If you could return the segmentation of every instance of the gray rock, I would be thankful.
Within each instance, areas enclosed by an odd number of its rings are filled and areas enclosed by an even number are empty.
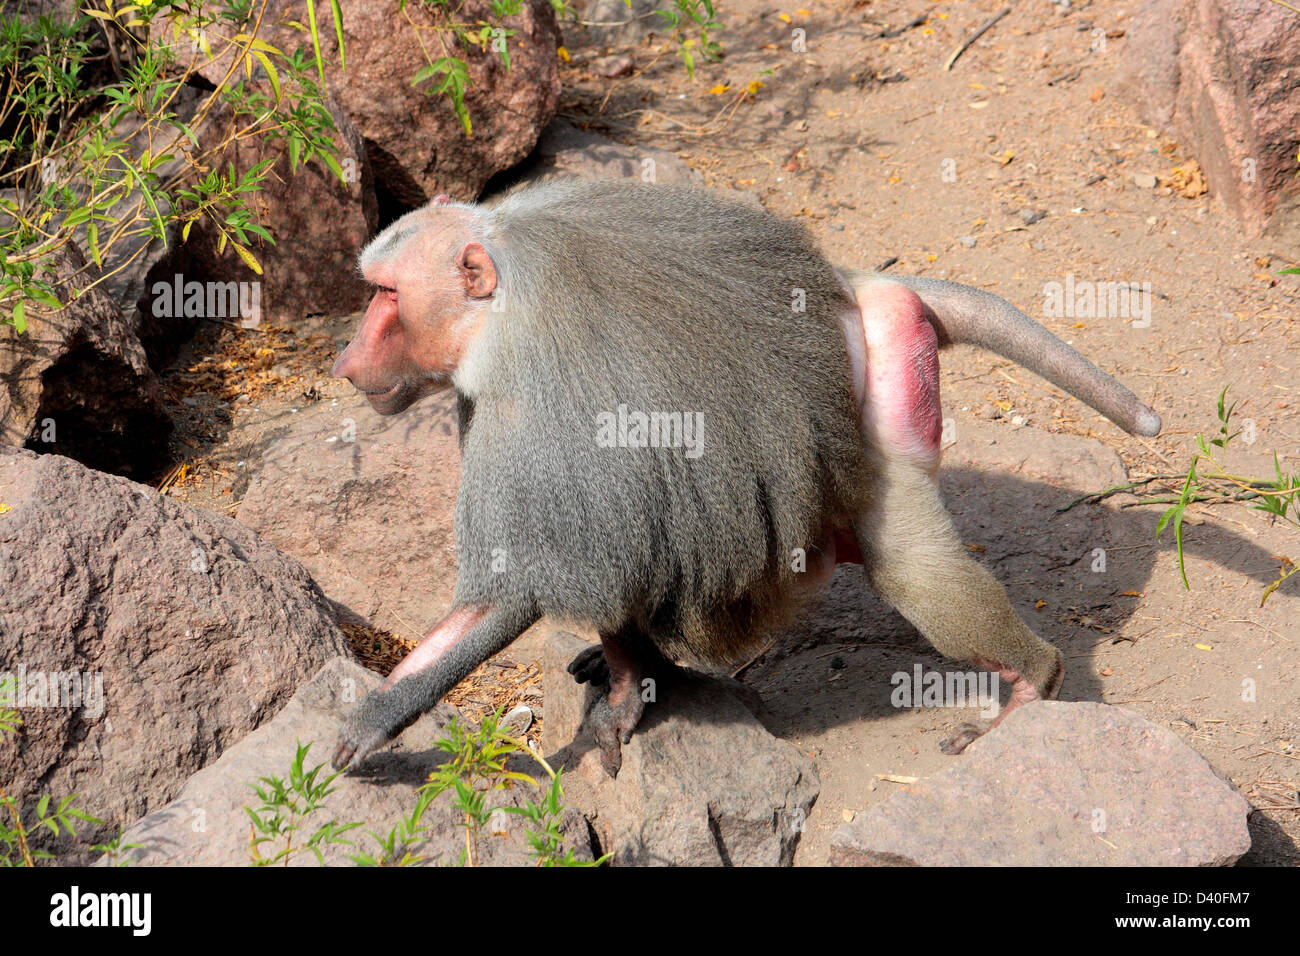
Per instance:
[[[959,236],[959,241],[966,249],[975,248],[977,244],[977,240],[975,236],[971,235],[965,235],[960,237]]]
[[[503,716],[500,726],[503,730],[507,730],[515,735],[522,735],[531,727],[534,720],[534,712],[529,706],[521,704],[515,707]]]
[[[633,178],[664,184],[698,184],[700,177],[681,158],[670,152],[653,147],[628,146],[580,129],[562,120],[553,120],[544,130],[535,150],[525,162],[493,182],[490,193],[499,192],[525,182],[531,183],[559,176],[574,177],[591,180]]]
[[[665,5],[654,0],[587,0],[581,14],[581,20],[585,22],[580,27],[591,44],[596,45],[637,43],[652,32],[666,33],[666,20],[655,13],[656,9]]]
[[[1137,107],[1143,119],[1175,137],[1200,162],[1209,188],[1239,218],[1248,236],[1300,223],[1300,182],[1294,174],[1300,132],[1300,18],[1284,5],[1266,0],[1147,0],[1134,12],[1116,71],[1116,88]]]
[[[379,628],[417,638],[449,610],[455,584],[454,514],[460,466],[454,401],[448,396],[434,396],[396,417],[378,416],[358,393],[337,401],[309,406],[292,418],[264,449],[262,461],[245,494],[237,518],[274,545],[301,560],[327,594]]]
[[[591,70],[598,75],[605,78],[615,78],[628,75],[635,69],[635,63],[631,56],[625,55],[615,55],[597,59],[591,63]]]
[[[347,70],[338,69],[338,45],[328,12],[319,22],[322,52],[330,74],[330,92],[363,139],[376,181],[402,204],[416,208],[444,191],[459,200],[473,201],[492,175],[523,160],[556,110],[560,91],[558,56],[560,33],[549,0],[527,0],[502,24],[513,33],[508,39],[509,66],[491,49],[459,50],[468,78],[464,100],[473,130],[469,136],[445,96],[431,94],[441,76],[413,85],[414,76],[442,53],[434,35],[447,29],[451,14],[437,4],[407,4],[404,19],[385,3],[349,3],[345,26]],[[301,6],[296,0],[273,0],[267,5],[258,38],[289,52],[302,45]],[[454,19],[463,24],[500,21],[488,0],[467,0],[454,11]],[[214,59],[198,64],[198,71],[213,83],[225,75],[230,65],[229,45],[213,39]],[[154,42],[171,40],[165,19],[156,18],[151,34]],[[207,26],[209,37],[234,28],[218,23]],[[174,41],[188,54],[188,37]],[[270,87],[255,73],[263,91]]]
[[[614,865],[791,865],[803,825],[821,787],[812,761],[790,744],[773,737],[754,716],[754,693],[736,683],[691,673],[658,689],[658,702],[647,704],[646,714],[630,742],[622,747],[623,762],[617,779],[610,779],[603,769],[590,732],[581,722],[598,695],[589,687],[577,685],[564,668],[587,643],[572,634],[557,630],[545,641],[544,678],[547,717],[543,729],[543,748],[553,765],[565,767],[565,791],[571,804],[585,812],[604,852],[613,852]]]
[[[0,325],[0,444],[31,447],[72,457],[97,469],[135,475],[151,474],[165,453],[171,423],[165,414],[159,381],[149,365],[134,322],[101,287],[87,289],[93,278],[79,249],[70,243],[54,256],[45,275],[66,307],[58,312],[42,307],[27,310],[27,331],[21,334],[10,324]]]
[[[341,720],[361,696],[381,682],[380,676],[341,656],[330,661],[292,697],[276,717],[227,750],[218,761],[188,779],[176,799],[128,827],[122,842],[142,844],[123,857],[136,865],[249,865],[249,822],[244,807],[257,808],[259,801],[249,786],[265,776],[286,777],[299,743],[311,746],[303,765],[308,769],[325,762],[321,775],[329,774],[328,759]],[[352,853],[378,856],[378,843],[367,831],[385,834],[416,805],[415,791],[448,755],[430,746],[443,735],[455,709],[443,703],[408,727],[391,746],[371,756],[356,771],[337,777],[321,812],[307,819],[314,829],[333,818],[341,823],[361,821],[365,825],[345,835],[353,844],[323,847],[325,865],[350,865]],[[465,834],[450,794],[443,794],[430,805],[422,820],[429,827],[409,850],[427,864],[456,863],[465,847]],[[524,865],[533,863],[521,816],[501,812],[493,816],[492,833],[478,838],[478,862],[482,865]],[[568,810],[561,821],[566,847],[574,847],[580,859],[591,859],[587,829],[578,813]],[[537,793],[525,785],[490,794],[489,807],[517,806]],[[545,774],[529,759],[511,767],[544,782]],[[310,852],[293,857],[292,865],[315,866],[318,860]],[[263,846],[262,855],[271,856],[282,844]]]
[[[84,845],[172,799],[186,779],[276,712],[305,678],[348,648],[327,601],[301,566],[234,521],[160,496],[153,489],[88,469],[65,457],[0,448],[0,498],[10,509],[0,517],[0,670],[19,676],[21,735],[0,735],[0,759],[7,791],[30,805],[43,793],[80,795],[79,805],[108,824],[82,833]],[[57,681],[59,700],[41,704],[41,681]]]
[[[831,840],[831,862],[837,865],[1230,866],[1250,848],[1247,800],[1197,753],[1171,732],[1132,712],[1096,702],[1053,702],[1032,703],[1011,713],[997,729],[976,740],[949,768],[902,790],[838,828]]]

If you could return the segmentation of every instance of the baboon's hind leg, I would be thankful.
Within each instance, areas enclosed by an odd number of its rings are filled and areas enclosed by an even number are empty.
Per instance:
[[[1063,676],[1063,660],[1059,650],[1036,636],[1016,614],[1003,587],[961,544],[930,472],[908,463],[886,459],[878,468],[879,485],[873,502],[860,514],[854,527],[869,579],[877,592],[906,618],[943,654],[995,672],[1012,686],[1011,700],[987,729],[994,727],[1014,708],[1034,700],[1055,698]],[[940,744],[945,753],[958,753],[984,731],[971,724],[962,724],[955,735]]]

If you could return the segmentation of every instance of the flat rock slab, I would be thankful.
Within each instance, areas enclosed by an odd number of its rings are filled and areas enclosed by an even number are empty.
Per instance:
[[[546,715],[542,744],[553,766],[564,766],[565,794],[571,805],[581,809],[598,837],[601,852],[613,852],[613,865],[790,865],[804,824],[820,789],[815,766],[809,757],[769,733],[753,714],[752,694],[738,684],[687,672],[685,677],[661,684],[631,742],[622,746],[623,763],[617,779],[611,779],[602,768],[593,737],[581,722],[599,696],[588,685],[577,685],[564,668],[588,643],[560,630],[547,637],[544,659]]]
[[[133,865],[250,865],[249,822],[244,806],[256,808],[259,802],[249,785],[268,775],[286,778],[299,742],[312,745],[304,764],[307,770],[329,760],[340,722],[359,698],[382,681],[380,677],[344,656],[333,659],[297,691],[281,712],[271,721],[226,751],[220,760],[187,780],[177,799],[128,827],[122,843],[141,845],[123,854]],[[309,832],[333,819],[343,822],[363,821],[364,826],[345,835],[356,844],[324,847],[325,865],[351,865],[350,854],[378,855],[378,843],[367,831],[385,834],[416,806],[415,791],[448,755],[432,747],[457,711],[444,703],[415,722],[389,747],[370,756],[358,769],[334,780],[335,791],[324,799],[325,810],[308,818]],[[422,818],[428,829],[410,851],[429,865],[457,862],[467,841],[449,791],[435,799]],[[501,812],[478,842],[480,865],[524,865],[533,863],[522,817]],[[562,821],[566,847],[576,847],[579,858],[591,860],[587,829],[579,814],[568,810]],[[520,786],[490,794],[489,806],[519,806],[526,791],[536,800],[533,788]],[[315,866],[319,862],[310,852],[293,857],[292,865]],[[545,783],[545,776],[528,760],[525,766],[513,767]],[[263,855],[273,855],[278,845],[262,847]]]
[[[239,521],[302,562],[329,597],[381,628],[416,639],[449,610],[455,584],[454,514],[460,467],[455,403],[449,394],[426,399],[400,416],[384,417],[374,412],[360,394],[306,409],[292,419],[291,426],[265,449],[262,467],[251,482],[237,515]]]
[[[839,828],[832,838],[830,862],[843,866],[915,865],[985,866],[990,865],[1229,866],[1251,847],[1246,818],[1252,807],[1202,756],[1171,732],[1130,711],[1096,702],[1036,702],[1012,712],[997,729],[976,740],[948,769],[903,790]]]

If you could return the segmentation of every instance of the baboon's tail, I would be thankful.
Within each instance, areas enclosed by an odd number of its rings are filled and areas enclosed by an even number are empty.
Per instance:
[[[927,316],[935,329],[941,347],[951,343],[972,343],[1018,363],[1088,404],[1130,434],[1155,437],[1163,424],[1157,412],[1140,401],[1129,389],[1007,301],[988,292],[957,283],[920,277],[875,275],[876,279],[898,283],[918,294],[927,308]],[[849,280],[856,286],[867,274],[858,273]]]

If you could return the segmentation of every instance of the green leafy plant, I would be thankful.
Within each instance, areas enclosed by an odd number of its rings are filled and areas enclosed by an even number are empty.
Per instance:
[[[169,242],[168,226],[183,223],[182,242],[199,220],[214,228],[220,252],[230,248],[257,273],[262,270],[251,247],[254,238],[273,243],[253,212],[249,201],[270,174],[271,162],[259,163],[242,175],[216,170],[235,143],[252,139],[285,149],[292,169],[317,159],[342,179],[333,123],[322,96],[323,66],[315,2],[308,2],[310,28],[294,23],[309,36],[311,50],[281,51],[258,37],[267,0],[143,0],[129,5],[102,0],[99,5],[84,4],[75,20],[19,17],[0,4],[0,170],[0,314],[21,332],[26,329],[28,304],[62,307],[42,269],[72,242],[80,246],[98,269],[93,286],[127,268],[153,239]],[[197,131],[224,109],[234,118],[200,142]],[[92,23],[101,33],[109,51],[106,65],[92,54]],[[337,0],[329,0],[342,64],[342,12]],[[215,65],[225,72],[214,82],[198,77],[201,69]],[[255,70],[265,74],[271,90],[250,82]],[[180,109],[187,97],[198,97],[188,111]]]
[[[25,814],[19,799],[0,787],[0,861],[0,867],[35,866],[38,860],[54,858],[49,852],[32,847],[31,838],[37,831],[46,830],[56,837],[66,833],[75,836],[77,823],[103,825],[101,821],[76,806],[77,795],[68,796],[56,802],[49,794],[39,797],[32,814]],[[14,699],[16,681],[11,674],[0,680],[0,734],[16,734],[22,722],[18,713],[6,705]]]
[[[573,848],[565,848],[561,825],[564,809],[561,776],[523,742],[499,729],[500,711],[470,731],[455,719],[435,746],[450,756],[417,791],[414,807],[386,832],[367,831],[378,846],[372,851],[348,854],[360,866],[415,866],[427,861],[418,853],[431,825],[424,820],[429,807],[444,793],[452,793],[466,843],[458,858],[459,865],[474,866],[478,864],[480,840],[492,824],[493,813],[518,814],[528,821],[527,840],[539,866],[597,866],[608,857],[592,862],[577,859]],[[310,747],[299,744],[287,778],[260,777],[261,786],[249,784],[261,801],[260,807],[244,807],[251,821],[250,858],[254,866],[287,865],[295,856],[310,851],[323,863],[323,849],[331,844],[356,845],[344,835],[362,826],[361,822],[342,822],[330,817],[325,805],[340,772],[321,776],[324,763],[307,770],[304,765]],[[540,791],[538,800],[524,802],[522,806],[489,807],[489,794],[518,785],[532,787]],[[529,775],[510,770],[506,762],[515,753],[529,753],[551,777],[545,788]]]
[[[456,719],[449,724],[446,736],[435,745],[450,757],[430,774],[429,781],[418,790],[416,808],[386,835],[371,834],[380,845],[380,855],[360,855],[352,858],[361,865],[409,865],[423,861],[413,853],[427,827],[422,818],[429,806],[443,793],[451,793],[455,808],[460,812],[465,844],[457,862],[463,866],[477,866],[479,859],[479,846],[496,813],[519,815],[530,824],[525,837],[539,866],[590,866],[602,864],[608,857],[595,861],[578,860],[572,847],[564,848],[561,824],[564,809],[561,772],[553,770],[541,756],[500,728],[501,711],[484,718],[477,730],[469,730]],[[539,791],[539,800],[525,800],[521,806],[490,807],[489,797],[492,792],[510,789],[519,784]],[[527,752],[549,775],[549,783],[544,787],[533,777],[507,768],[510,756]]]
[[[139,849],[143,845],[134,843],[123,843],[124,831],[119,830],[118,834],[113,840],[100,844],[93,845],[91,849],[108,857],[107,864],[114,867],[125,867],[130,865],[130,859],[124,855],[126,850]]]
[[[407,0],[400,0],[399,7],[419,42],[427,62],[409,81],[416,88],[424,87],[426,95],[447,97],[467,136],[473,136],[473,125],[464,96],[471,83],[467,61],[455,53],[448,43],[448,39],[466,48],[474,47],[495,52],[509,71],[511,67],[508,40],[518,31],[504,27],[504,20],[521,12],[524,0],[491,0],[492,15],[490,20],[480,19],[471,24],[458,18],[466,0],[420,0],[419,5],[433,16],[431,24],[418,24],[409,13]],[[435,57],[424,40],[427,32],[438,42],[442,55]]]
[[[1209,440],[1201,432],[1195,436],[1196,450],[1186,474],[1156,474],[1137,481],[1081,496],[1058,510],[1065,511],[1083,502],[1097,502],[1113,495],[1128,492],[1137,496],[1136,500],[1123,503],[1121,508],[1157,504],[1167,506],[1156,527],[1157,540],[1167,529],[1172,528],[1176,544],[1180,574],[1184,587],[1190,590],[1184,559],[1184,519],[1189,506],[1235,506],[1265,513],[1273,520],[1281,521],[1300,531],[1300,474],[1283,472],[1277,453],[1273,453],[1275,476],[1267,479],[1240,475],[1227,471],[1222,459],[1223,451],[1243,433],[1231,424],[1238,403],[1227,404],[1226,396],[1229,386],[1225,386],[1217,400],[1218,432]],[[1261,607],[1280,585],[1300,569],[1290,557],[1282,556],[1279,577],[1265,588],[1261,598]],[[1153,493],[1150,489],[1153,484],[1165,484],[1171,493]]]
[[[707,60],[714,61],[721,59],[724,53],[723,46],[712,37],[713,32],[722,29],[716,18],[713,0],[673,0],[673,6],[655,11],[673,31],[678,54],[689,75],[694,80],[697,54]]]
[[[254,866],[288,865],[298,855],[309,851],[323,864],[323,848],[330,845],[351,844],[344,834],[361,826],[359,822],[342,823],[332,818],[316,827],[314,817],[324,814],[324,800],[338,788],[331,785],[342,773],[334,772],[322,777],[323,762],[308,771],[303,764],[312,744],[303,745],[299,742],[287,778],[272,776],[259,778],[262,785],[248,784],[262,802],[258,808],[244,807],[251,821],[249,849],[251,859]]]

